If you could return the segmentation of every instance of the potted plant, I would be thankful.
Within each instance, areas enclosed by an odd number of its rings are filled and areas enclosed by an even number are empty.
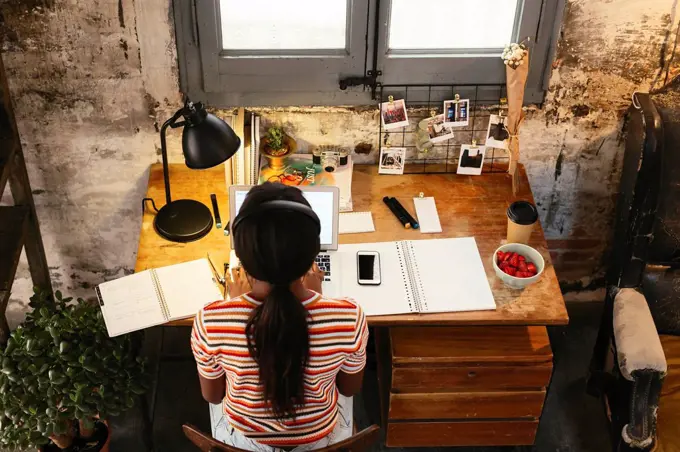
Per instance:
[[[136,395],[143,393],[147,385],[144,360],[135,356],[133,342],[137,337],[130,335],[109,338],[99,306],[79,299],[73,304],[71,298],[65,298],[57,291],[54,299],[46,293],[36,293],[31,299],[30,305],[33,309],[27,316],[25,322],[12,333],[1,356],[0,391],[0,444],[5,447],[23,448],[38,446],[44,451],[56,450],[100,451],[108,440],[108,428],[104,421],[108,416],[116,416],[134,405]]]
[[[274,170],[283,170],[286,165],[286,158],[297,151],[297,144],[293,138],[286,134],[282,128],[277,126],[272,126],[267,131],[261,142],[261,152],[269,161],[269,166]]]

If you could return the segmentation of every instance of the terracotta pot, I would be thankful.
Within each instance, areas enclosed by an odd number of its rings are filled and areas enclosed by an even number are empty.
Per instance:
[[[110,436],[110,430],[106,421],[96,420],[94,433],[90,439],[84,439],[79,437],[75,437],[71,447],[62,450],[53,443],[43,446],[39,450],[42,452],[68,452],[74,450],[85,452],[109,452]]]

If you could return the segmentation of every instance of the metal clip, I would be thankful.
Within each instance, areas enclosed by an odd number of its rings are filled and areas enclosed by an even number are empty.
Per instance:
[[[394,102],[394,97],[393,95],[389,95],[388,98],[388,102],[391,104],[395,103]]]
[[[436,109],[435,111],[434,109],[430,111],[430,115],[431,117],[435,117],[437,113],[436,114]]]
[[[422,192],[419,193],[419,198],[424,198],[424,193]]]
[[[460,102],[460,96],[459,94],[455,94],[454,99],[454,103],[456,103]]]

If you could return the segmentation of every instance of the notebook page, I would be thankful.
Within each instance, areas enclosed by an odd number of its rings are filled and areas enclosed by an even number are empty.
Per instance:
[[[164,323],[165,320],[159,299],[154,286],[151,271],[144,271],[115,280],[103,283],[98,287],[101,298],[100,304],[109,336],[112,337]]]
[[[212,269],[207,259],[200,259],[192,261],[156,269],[156,274],[162,290],[170,316],[170,321],[194,316],[205,305],[224,298],[215,281]]]
[[[396,242],[381,242],[379,243],[347,244],[340,244],[334,258],[333,265],[340,264],[340,271],[333,272],[333,278],[340,277],[339,286],[340,296],[353,298],[363,309],[367,316],[399,314],[415,312],[415,308],[410,308],[408,292],[410,285],[402,276],[398,251]],[[380,254],[381,284],[377,286],[367,285],[359,285],[357,281],[357,251],[376,251]]]
[[[411,241],[416,263],[421,289],[424,293],[423,302],[423,312],[448,312],[486,310],[494,310],[496,306],[482,261],[474,238],[445,239],[417,240]]]

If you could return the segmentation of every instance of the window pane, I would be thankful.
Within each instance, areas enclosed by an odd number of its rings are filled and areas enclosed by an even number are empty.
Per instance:
[[[221,0],[220,4],[223,48],[233,50],[317,49],[346,49],[347,0],[284,0]]]
[[[418,0],[392,0],[389,39],[389,49],[463,49],[502,48],[511,41],[518,0]]]

